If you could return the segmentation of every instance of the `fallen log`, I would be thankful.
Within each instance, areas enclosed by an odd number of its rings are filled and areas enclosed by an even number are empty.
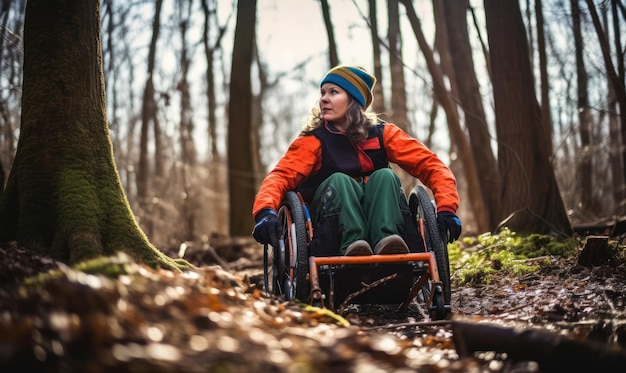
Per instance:
[[[492,324],[455,321],[451,327],[453,334],[453,341],[459,357],[470,357],[479,352],[485,352],[506,353],[507,359],[514,361],[533,361],[540,365],[540,372],[623,372],[626,365],[626,351],[620,348],[590,341],[575,340],[566,336],[539,329],[508,328]]]

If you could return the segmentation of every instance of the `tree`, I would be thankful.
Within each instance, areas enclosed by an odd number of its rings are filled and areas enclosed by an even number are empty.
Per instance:
[[[216,52],[220,52],[222,40],[227,30],[228,20],[222,25],[218,25],[218,0],[201,0],[201,4],[204,17],[203,23],[202,42],[206,60],[206,89],[208,132],[209,143],[208,144],[210,157],[208,166],[211,177],[209,188],[212,190],[211,199],[212,202],[210,211],[213,216],[224,216],[224,199],[218,194],[222,191],[226,189],[225,182],[223,160],[218,151],[217,110],[218,109],[216,79],[215,64],[217,63]],[[226,232],[227,219],[215,219],[215,223],[217,231]],[[216,23],[217,29],[214,31],[212,22]],[[231,17],[230,14],[235,13],[230,11],[228,21]],[[213,39],[210,35],[214,35]]]
[[[624,197],[626,193],[626,186],[621,165],[620,149],[621,145],[620,136],[620,124],[618,120],[617,101],[614,89],[613,84],[609,84],[607,104],[608,108],[609,120],[610,156],[610,164],[612,179],[613,198],[615,207],[614,212],[615,215],[621,215],[626,214],[626,201]],[[617,7],[618,0],[613,0],[611,3],[614,37],[615,50],[622,50],[621,33],[621,29]],[[624,81],[624,59],[622,54],[617,53],[617,64],[619,80]],[[610,29],[607,25],[607,34]],[[610,54],[610,44],[609,47],[608,45]]]
[[[376,113],[381,113],[385,112],[385,102],[383,86],[383,78],[381,58],[381,51],[378,27],[377,6],[377,0],[369,0],[369,21],[373,50],[373,55],[374,75],[377,79],[378,83],[373,87],[373,95],[375,98],[372,104],[372,110]]]
[[[337,47],[334,36],[334,32],[330,14],[330,8],[327,0],[321,0],[320,2],[321,4],[323,17],[325,25],[327,32],[328,41],[329,45],[329,60],[330,68],[339,65],[340,60],[338,56]]]
[[[217,25],[217,30],[213,30],[211,20],[214,19],[217,23],[217,9],[218,5],[217,0],[201,0],[201,6],[204,14],[202,37],[202,43],[204,50],[207,63],[206,71],[207,89],[206,87],[207,105],[208,127],[209,146],[211,161],[216,164],[219,157],[217,142],[217,117],[216,113],[217,107],[217,99],[215,81],[215,72],[214,65],[216,60],[215,55],[221,48],[221,42],[227,30],[226,24],[222,25]],[[216,34],[214,40],[210,40],[210,35]]]
[[[229,230],[231,236],[249,236],[252,229],[252,220],[249,215],[256,191],[255,177],[257,173],[255,169],[256,162],[255,155],[255,133],[253,127],[251,72],[256,23],[256,0],[243,0],[238,2],[237,11],[237,17],[231,69],[228,138],[228,171],[230,218]]]
[[[148,187],[150,183],[149,170],[149,156],[148,151],[149,131],[151,127],[154,131],[154,143],[155,152],[154,156],[155,164],[155,172],[156,176],[162,176],[163,172],[162,167],[161,150],[160,127],[158,120],[153,76],[155,70],[156,50],[156,46],[160,30],[160,17],[163,0],[156,0],[155,5],[155,13],[152,28],[152,35],[149,50],[147,64],[147,76],[143,96],[141,114],[140,148],[139,161],[136,178],[137,190],[137,194],[140,208],[145,211],[149,205],[149,199]],[[154,230],[154,217],[150,214],[142,214],[148,218],[148,225],[147,223],[148,234],[152,234]]]
[[[501,191],[503,212],[510,215],[505,224],[512,230],[523,233],[537,233],[541,234],[554,233],[567,236],[571,235],[572,229],[564,207],[550,160],[550,155],[541,122],[539,105],[534,93],[534,80],[530,64],[527,40],[518,2],[494,0],[484,0],[491,63],[497,137],[498,137],[498,161],[500,174],[503,182]]]
[[[452,143],[456,145],[459,151],[460,157],[463,161],[463,174],[468,185],[470,203],[477,222],[478,229],[483,231],[487,228],[485,208],[481,197],[477,175],[478,175],[475,162],[471,153],[469,143],[461,127],[456,107],[449,96],[445,86],[443,76],[434,58],[434,54],[428,45],[421,29],[421,24],[411,1],[407,0],[401,0],[406,9],[408,17],[422,53],[426,61],[429,72],[433,80],[433,89],[437,100],[445,111]]]
[[[186,261],[169,258],[151,244],[135,220],[125,195],[115,166],[106,115],[100,27],[100,6],[98,0],[71,1],[53,0],[30,0],[27,4],[24,29],[24,61],[22,123],[16,156],[10,172],[6,188],[0,197],[0,241],[16,240],[26,247],[44,252],[61,261],[71,263],[123,251],[141,262],[152,266],[178,270],[190,266]]]
[[[583,211],[588,212],[593,211],[595,207],[593,203],[592,178],[592,143],[591,138],[592,130],[591,126],[592,118],[589,105],[587,84],[588,82],[588,75],[586,70],[583,56],[584,52],[583,40],[581,32],[580,7],[579,9],[578,0],[570,0],[573,23],[572,21],[575,50],[577,78],[577,101],[580,135],[581,159],[577,170],[580,181],[580,202]]]
[[[609,44],[596,11],[595,6],[591,0],[586,0],[593,23],[595,29],[605,65],[606,72],[614,94],[619,105],[620,113],[621,136],[622,144],[621,150],[622,156],[622,174],[626,175],[626,145],[626,115],[623,114],[626,110],[626,89],[624,83],[624,76],[619,76],[623,71],[616,71],[609,52]],[[623,69],[623,65],[619,59],[618,65],[618,70]],[[618,54],[623,53],[619,50]]]
[[[409,132],[405,78],[404,73],[404,67],[402,57],[402,44],[401,31],[399,25],[399,0],[388,0],[388,30],[389,58],[391,90],[391,94],[390,107],[391,111],[390,120],[405,131]]]
[[[387,0],[388,10],[388,26],[387,33],[389,52],[390,88],[390,114],[387,116],[389,120],[408,133],[412,132],[409,128],[405,77],[404,70],[404,65],[402,55],[402,40],[400,27],[399,8],[399,0]],[[392,164],[392,167],[400,179],[404,190],[410,191],[415,185],[415,178],[402,169],[397,164]]]
[[[187,39],[191,17],[193,1],[189,0],[177,0],[177,14],[179,18],[179,26],[181,39],[180,68],[180,78],[176,88],[180,93],[180,120],[179,127],[180,135],[181,161],[182,196],[182,216],[184,233],[184,239],[191,241],[196,239],[197,212],[199,203],[197,190],[198,186],[191,182],[192,173],[190,171],[196,164],[196,151],[192,136],[194,129],[193,111],[191,103],[191,96],[189,79],[188,75],[190,69],[193,51],[188,44]]]
[[[463,0],[463,6],[456,0],[443,0],[443,4],[448,34],[448,48],[450,52],[454,69],[454,77],[458,91],[458,103],[463,110],[465,122],[470,139],[471,151],[478,171],[478,180],[483,201],[485,206],[487,223],[490,230],[494,230],[501,218],[499,194],[500,178],[495,157],[491,145],[491,139],[479,88],[479,84],[474,69],[473,55],[466,20],[469,4],[467,0]]]
[[[541,115],[542,125],[544,129],[546,138],[548,142],[548,151],[551,155],[553,151],[552,141],[553,141],[552,129],[551,110],[549,92],[549,84],[547,68],[548,65],[546,51],[546,46],[544,28],[543,6],[541,0],[535,0],[536,27],[537,31],[537,47],[539,59],[540,78],[541,86]]]

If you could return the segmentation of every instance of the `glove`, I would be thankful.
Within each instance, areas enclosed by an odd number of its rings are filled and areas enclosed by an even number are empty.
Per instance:
[[[254,217],[257,222],[253,230],[253,236],[259,243],[272,245],[274,247],[278,247],[279,239],[282,235],[282,226],[278,219],[278,214],[273,209],[263,209]]]
[[[437,217],[437,221],[442,239],[446,239],[447,237],[449,243],[454,242],[460,236],[462,228],[461,222],[457,215],[451,212],[445,211],[440,211]]]

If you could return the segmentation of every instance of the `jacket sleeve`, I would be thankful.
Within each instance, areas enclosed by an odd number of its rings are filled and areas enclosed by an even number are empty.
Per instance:
[[[383,139],[388,159],[392,162],[397,164],[403,169],[411,175],[417,178],[433,192],[437,208],[437,212],[445,211],[456,212],[459,205],[459,196],[457,190],[455,177],[447,165],[441,161],[439,157],[422,143],[409,135],[394,124],[388,123],[384,125]]]
[[[277,211],[287,191],[294,190],[319,166],[321,159],[321,148],[319,140],[315,136],[309,135],[303,136],[301,135],[294,140],[286,152],[281,158],[276,165],[265,177],[254,200],[252,211],[253,218],[260,211],[266,208],[270,208]]]

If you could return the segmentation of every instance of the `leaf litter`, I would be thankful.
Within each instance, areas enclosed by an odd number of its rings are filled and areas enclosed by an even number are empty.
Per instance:
[[[404,313],[387,306],[350,306],[341,314],[265,295],[260,287],[262,272],[258,262],[259,248],[257,244],[239,245],[236,256],[249,258],[242,268],[215,265],[215,250],[209,255],[195,253],[197,269],[180,274],[148,268],[121,254],[91,266],[70,267],[20,247],[15,241],[1,246],[0,282],[0,371],[101,372],[116,370],[123,372],[261,372],[534,372],[551,371],[550,362],[543,357],[517,351],[476,350],[471,347],[475,335],[459,340],[463,325],[496,326],[505,330],[546,331],[551,335],[599,345],[621,357],[626,345],[626,272],[623,257],[623,246],[617,245],[611,261],[598,266],[581,266],[576,259],[577,246],[567,255],[538,251],[534,254],[516,254],[509,262],[500,260],[494,253],[512,250],[501,243],[512,241],[509,237],[485,237],[449,246],[453,274],[452,315],[449,320],[432,321],[418,304],[412,305]],[[485,273],[472,269],[469,276],[461,276],[473,260]],[[527,271],[514,270],[507,263],[537,267]],[[472,251],[484,257],[470,259]],[[461,352],[460,344],[471,349]],[[529,346],[513,346],[522,351]]]

